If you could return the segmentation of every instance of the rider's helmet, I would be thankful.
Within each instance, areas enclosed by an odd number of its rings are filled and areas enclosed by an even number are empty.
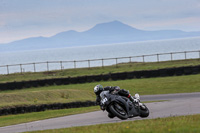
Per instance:
[[[102,85],[96,85],[94,88],[94,93],[97,95],[99,95],[104,89]]]
[[[114,87],[116,91],[119,91],[120,89],[120,87],[118,86],[116,86]]]

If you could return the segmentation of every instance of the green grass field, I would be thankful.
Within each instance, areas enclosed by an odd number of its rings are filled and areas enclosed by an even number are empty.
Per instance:
[[[139,63],[135,62],[131,63],[118,64],[116,68],[116,65],[110,66],[101,67],[87,68],[67,69],[62,71],[58,71],[40,72],[34,73],[30,72],[24,73],[18,73],[6,75],[0,75],[0,83],[6,82],[19,81],[33,80],[42,79],[54,78],[67,77],[73,77],[87,75],[95,75],[111,73],[122,72],[134,71],[145,70],[154,70],[164,68],[178,67],[185,66],[191,66],[200,65],[200,59],[190,59],[186,60],[182,60],[170,61],[145,63]]]
[[[90,100],[94,101],[95,100],[95,96],[93,92],[94,85],[101,84],[104,86],[119,86],[124,89],[130,90],[132,94],[137,92],[141,95],[161,94],[174,93],[200,92],[200,74],[196,74],[198,75],[179,76],[154,78],[138,79],[134,79],[114,81],[105,81],[89,83],[79,84],[66,85],[56,86],[51,86],[35,88],[30,88],[26,89],[16,90],[1,91],[0,94],[0,108],[11,106],[22,105],[40,104],[51,103],[58,103],[77,101],[85,101]]]
[[[125,122],[106,124],[94,125],[92,126],[76,127],[61,129],[49,130],[41,131],[29,132],[32,133],[172,133],[199,133],[200,131],[200,115],[191,115],[187,116],[172,117],[166,118],[160,118],[149,120],[141,120]]]

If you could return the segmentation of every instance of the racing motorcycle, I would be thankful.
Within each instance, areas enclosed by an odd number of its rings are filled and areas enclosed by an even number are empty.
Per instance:
[[[100,106],[102,110],[106,110],[108,113],[108,117],[113,118],[116,116],[117,117],[123,120],[134,117],[139,116],[143,118],[149,116],[149,110],[146,106],[145,104],[139,102],[135,103],[129,100],[129,98],[122,96],[121,96],[117,94],[111,93],[108,91],[102,91],[100,94],[101,101],[100,102]],[[140,97],[139,94],[135,94],[135,98],[139,101],[140,101]]]

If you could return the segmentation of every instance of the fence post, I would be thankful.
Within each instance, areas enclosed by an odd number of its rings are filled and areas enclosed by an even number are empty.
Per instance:
[[[171,62],[173,59],[173,53],[171,53]]]
[[[199,59],[200,57],[200,50],[199,52]]]
[[[35,62],[34,64],[33,62],[34,72],[36,72]]]
[[[74,68],[76,68],[76,61],[74,59]]]
[[[157,54],[157,62],[159,62],[159,54]]]
[[[20,64],[20,68],[21,74],[23,73],[22,68],[22,64]]]
[[[7,64],[7,74],[9,74],[9,66]]]
[[[187,59],[187,55],[186,54],[187,54],[185,50],[184,54],[185,53],[185,61]]]
[[[129,61],[131,64],[131,57],[129,57]]]
[[[143,56],[143,64],[145,61],[144,57],[145,57],[143,54],[142,58]]]
[[[88,66],[90,69],[90,60],[88,60]]]
[[[63,61],[60,61],[61,71],[63,69],[62,62]]]
[[[199,59],[200,57],[200,50],[199,52]]]
[[[116,59],[116,68],[117,66],[117,57]]]
[[[47,71],[49,71],[49,65],[47,60]]]
[[[102,59],[102,67],[104,67],[104,59]]]

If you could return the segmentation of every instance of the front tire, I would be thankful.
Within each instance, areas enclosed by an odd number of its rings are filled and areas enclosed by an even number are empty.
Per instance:
[[[127,119],[128,117],[128,115],[124,108],[119,104],[118,103],[114,103],[109,106],[110,112],[119,118],[123,120]]]
[[[108,117],[112,119],[115,117],[113,114],[109,113],[108,112]]]
[[[140,117],[144,118],[149,116],[149,109],[144,104],[142,105],[143,107],[140,107]],[[144,108],[145,107],[145,108]]]

